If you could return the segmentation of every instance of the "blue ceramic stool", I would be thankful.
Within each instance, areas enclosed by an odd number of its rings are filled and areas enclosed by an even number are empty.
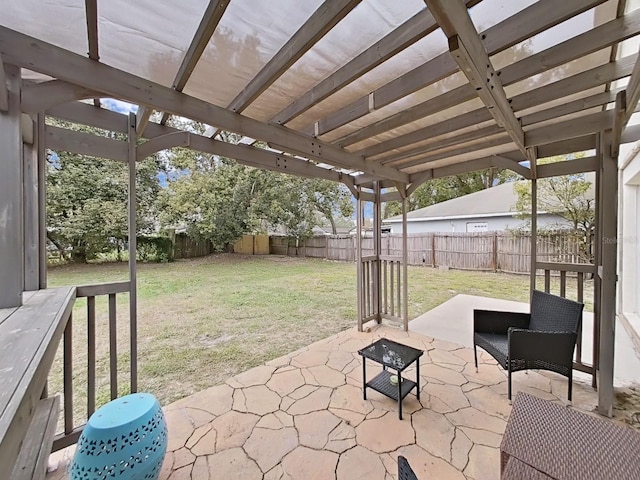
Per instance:
[[[165,419],[159,403],[154,396],[144,393],[138,393],[125,396],[112,401],[100,408],[91,416],[80,437],[72,465],[70,479],[75,480],[137,479],[156,480],[159,475],[167,448],[167,429]]]

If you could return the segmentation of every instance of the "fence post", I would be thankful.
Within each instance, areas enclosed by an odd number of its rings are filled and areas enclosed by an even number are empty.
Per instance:
[[[497,272],[498,268],[498,232],[494,230],[493,235],[493,269],[494,273]]]
[[[434,269],[436,266],[436,253],[435,249],[436,243],[435,239],[436,235],[434,233],[431,237],[431,265]]]

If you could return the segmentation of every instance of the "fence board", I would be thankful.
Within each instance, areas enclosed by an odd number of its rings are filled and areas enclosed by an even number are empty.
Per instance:
[[[448,233],[432,233],[410,234],[407,239],[408,265],[444,266],[454,269],[489,271],[500,271],[510,273],[528,273],[531,265],[530,259],[531,233],[493,232],[468,233],[464,232],[450,232]],[[341,261],[354,262],[356,257],[356,240],[354,236],[344,235],[317,236],[298,241],[297,245],[294,239],[278,236],[270,236],[270,252],[273,254],[319,258]],[[591,257],[592,239],[588,241],[573,232],[558,232],[549,234],[538,234],[538,258],[540,262],[551,262],[588,264]],[[402,234],[383,234],[381,248],[382,256],[402,256]],[[367,257],[374,254],[373,238],[364,237],[362,241],[362,256]]]

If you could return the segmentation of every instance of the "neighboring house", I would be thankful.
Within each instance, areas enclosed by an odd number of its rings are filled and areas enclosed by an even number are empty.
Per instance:
[[[474,232],[497,231],[527,227],[528,221],[518,217],[518,213],[515,206],[519,196],[514,190],[513,183],[506,183],[494,187],[459,197],[407,213],[407,230],[409,234],[431,232]],[[538,229],[571,227],[569,222],[560,216],[542,211],[538,211]],[[402,233],[402,215],[384,219],[383,224],[391,226],[391,233]]]

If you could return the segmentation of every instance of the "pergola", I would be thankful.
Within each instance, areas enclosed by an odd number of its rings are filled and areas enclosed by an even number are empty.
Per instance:
[[[536,287],[536,270],[544,270],[547,291],[552,270],[559,272],[565,294],[567,272],[577,272],[579,297],[585,273],[595,274],[594,365],[583,364],[579,351],[575,366],[598,379],[600,413],[610,415],[613,407],[613,349],[615,318],[618,155],[621,144],[640,140],[640,127],[627,126],[640,97],[640,69],[635,38],[640,32],[640,10],[632,10],[637,2],[622,0],[409,0],[395,3],[381,0],[281,0],[265,2],[250,0],[195,0],[178,4],[168,1],[50,2],[5,0],[0,24],[0,247],[0,328],[21,311],[27,319],[49,311],[47,337],[33,342],[37,365],[16,380],[15,395],[3,398],[0,462],[14,458],[42,389],[59,338],[65,330],[65,363],[71,363],[71,328],[65,328],[75,296],[89,297],[89,319],[95,318],[95,296],[108,294],[115,326],[115,294],[129,291],[131,331],[131,391],[137,390],[136,287],[135,254],[130,260],[130,281],[86,287],[46,297],[45,161],[47,147],[126,162],[129,166],[129,246],[135,251],[135,162],[161,150],[179,146],[235,159],[242,164],[297,175],[343,182],[358,200],[358,231],[362,230],[362,202],[374,202],[374,255],[364,257],[358,248],[358,327],[371,320],[392,319],[407,329],[406,198],[429,179],[494,167],[510,169],[532,182],[533,213],[536,209],[536,181],[541,178],[596,171],[597,221],[595,264],[578,266],[537,261],[535,233],[531,246],[531,286]],[[402,256],[383,256],[381,250],[381,203],[399,199],[403,205],[405,241]],[[128,135],[128,141],[67,130],[47,124],[47,116]],[[172,114],[210,125],[205,136],[179,130],[166,124]],[[67,416],[72,401],[65,396],[65,436],[58,439],[57,449],[77,440],[80,431]],[[103,108],[107,97],[138,105],[137,113],[124,115]],[[586,158],[538,166],[538,158],[589,151]],[[236,145],[217,138],[220,129],[244,136]],[[92,387],[90,374],[88,414],[95,408],[95,369]],[[13,359],[3,353],[0,368],[13,365]],[[153,111],[161,112],[160,122],[150,121]],[[112,397],[118,393],[112,376]],[[30,308],[37,299],[40,310]]]

